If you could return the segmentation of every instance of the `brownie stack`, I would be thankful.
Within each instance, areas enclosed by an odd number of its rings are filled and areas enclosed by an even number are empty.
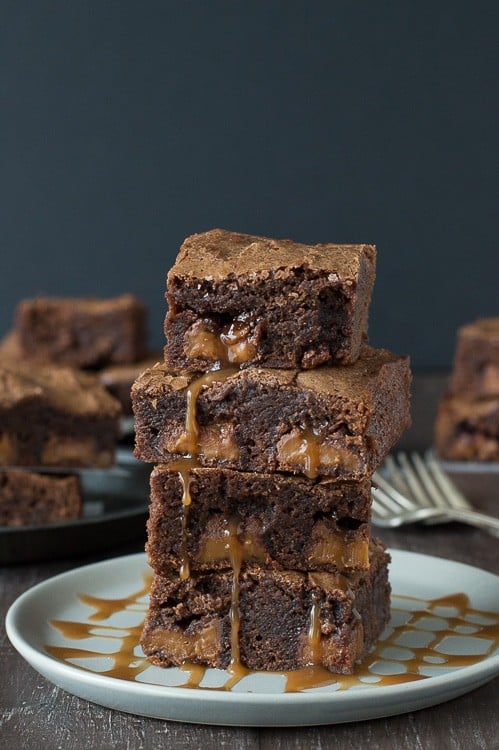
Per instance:
[[[448,391],[440,403],[436,422],[435,439],[437,452],[443,458],[455,460],[499,461],[499,318],[487,318],[465,325],[458,330],[456,350],[453,369]]]
[[[376,640],[387,621],[389,610],[388,558],[380,542],[370,538],[371,475],[409,423],[409,360],[366,345],[368,311],[375,273],[375,248],[368,245],[307,245],[215,230],[187,238],[168,277],[165,361],[140,375],[131,390],[136,422],[136,456],[157,464],[151,476],[151,499],[147,551],[155,574],[141,644],[152,663],[166,667],[190,662],[233,670],[293,670],[312,665],[348,674]]]

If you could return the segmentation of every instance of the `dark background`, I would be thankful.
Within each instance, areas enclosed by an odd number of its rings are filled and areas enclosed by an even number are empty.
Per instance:
[[[1,291],[0,335],[9,328],[17,300],[38,294],[111,296],[130,290],[150,305],[152,341],[161,345],[165,276],[184,236],[216,226],[309,242],[375,242],[378,246],[378,274],[371,316],[372,343],[411,353],[415,367],[449,367],[457,325],[480,316],[498,314],[499,257],[497,215],[497,32],[498,2],[271,1],[192,1],[164,2],[15,0],[0,3]]]

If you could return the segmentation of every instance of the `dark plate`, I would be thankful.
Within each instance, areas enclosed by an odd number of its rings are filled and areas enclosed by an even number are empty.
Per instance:
[[[83,516],[79,519],[43,525],[16,527],[0,526],[0,564],[8,564],[67,558],[93,553],[135,540],[146,540],[145,526],[147,518],[149,497],[149,477],[152,467],[139,461],[133,457],[131,449],[119,449],[115,466],[107,470],[91,469],[79,471],[83,490]]]
[[[447,460],[439,458],[434,449],[430,451],[438,461],[444,470],[449,473],[463,473],[492,474],[499,473],[499,462],[487,461],[465,461]]]

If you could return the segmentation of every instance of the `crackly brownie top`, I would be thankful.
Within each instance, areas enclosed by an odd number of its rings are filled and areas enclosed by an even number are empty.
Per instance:
[[[45,366],[38,366],[18,362],[14,363],[3,363],[0,367],[0,409],[12,409],[26,402],[34,402],[41,403],[73,415],[112,418],[117,418],[121,411],[120,405],[104,388],[94,376],[68,368]]]
[[[135,296],[131,294],[124,294],[117,297],[104,299],[79,297],[75,298],[55,297],[40,297],[21,301],[18,306],[18,313],[27,308],[33,310],[45,311],[49,310],[62,310],[66,312],[77,312],[89,314],[99,315],[116,312],[125,312],[136,309],[145,310],[143,303]]]
[[[307,267],[312,270],[335,274],[338,280],[347,281],[357,279],[362,259],[367,258],[374,268],[376,253],[375,246],[366,244],[350,245],[329,244],[307,245],[284,239],[280,240],[238,233],[220,229],[214,229],[203,233],[192,235],[185,240],[169,276],[214,279],[223,279],[230,275],[252,275],[263,276],[278,272],[284,275],[291,269]]]
[[[459,337],[469,337],[495,340],[499,340],[499,317],[488,318],[480,319],[472,323],[463,326],[458,330]]]
[[[376,349],[365,345],[358,360],[350,366],[322,367],[306,371],[263,368],[250,368],[242,370],[235,370],[226,381],[257,382],[265,384],[311,390],[317,393],[344,398],[358,398],[370,390],[375,381],[378,386],[383,374],[384,367],[401,363],[409,376],[408,357],[398,356],[384,349]],[[186,373],[178,374],[170,372],[165,365],[158,363],[155,367],[143,373],[132,387],[135,392],[144,389],[151,394],[158,394],[169,391],[180,391],[189,386],[192,381],[199,377],[201,373]]]

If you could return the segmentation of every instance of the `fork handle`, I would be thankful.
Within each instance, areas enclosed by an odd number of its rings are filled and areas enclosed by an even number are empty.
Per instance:
[[[476,511],[461,509],[446,508],[442,513],[442,518],[450,518],[488,531],[496,536],[499,536],[499,518],[493,517]],[[438,523],[439,519],[437,517],[434,521]],[[426,523],[433,523],[430,519]]]

